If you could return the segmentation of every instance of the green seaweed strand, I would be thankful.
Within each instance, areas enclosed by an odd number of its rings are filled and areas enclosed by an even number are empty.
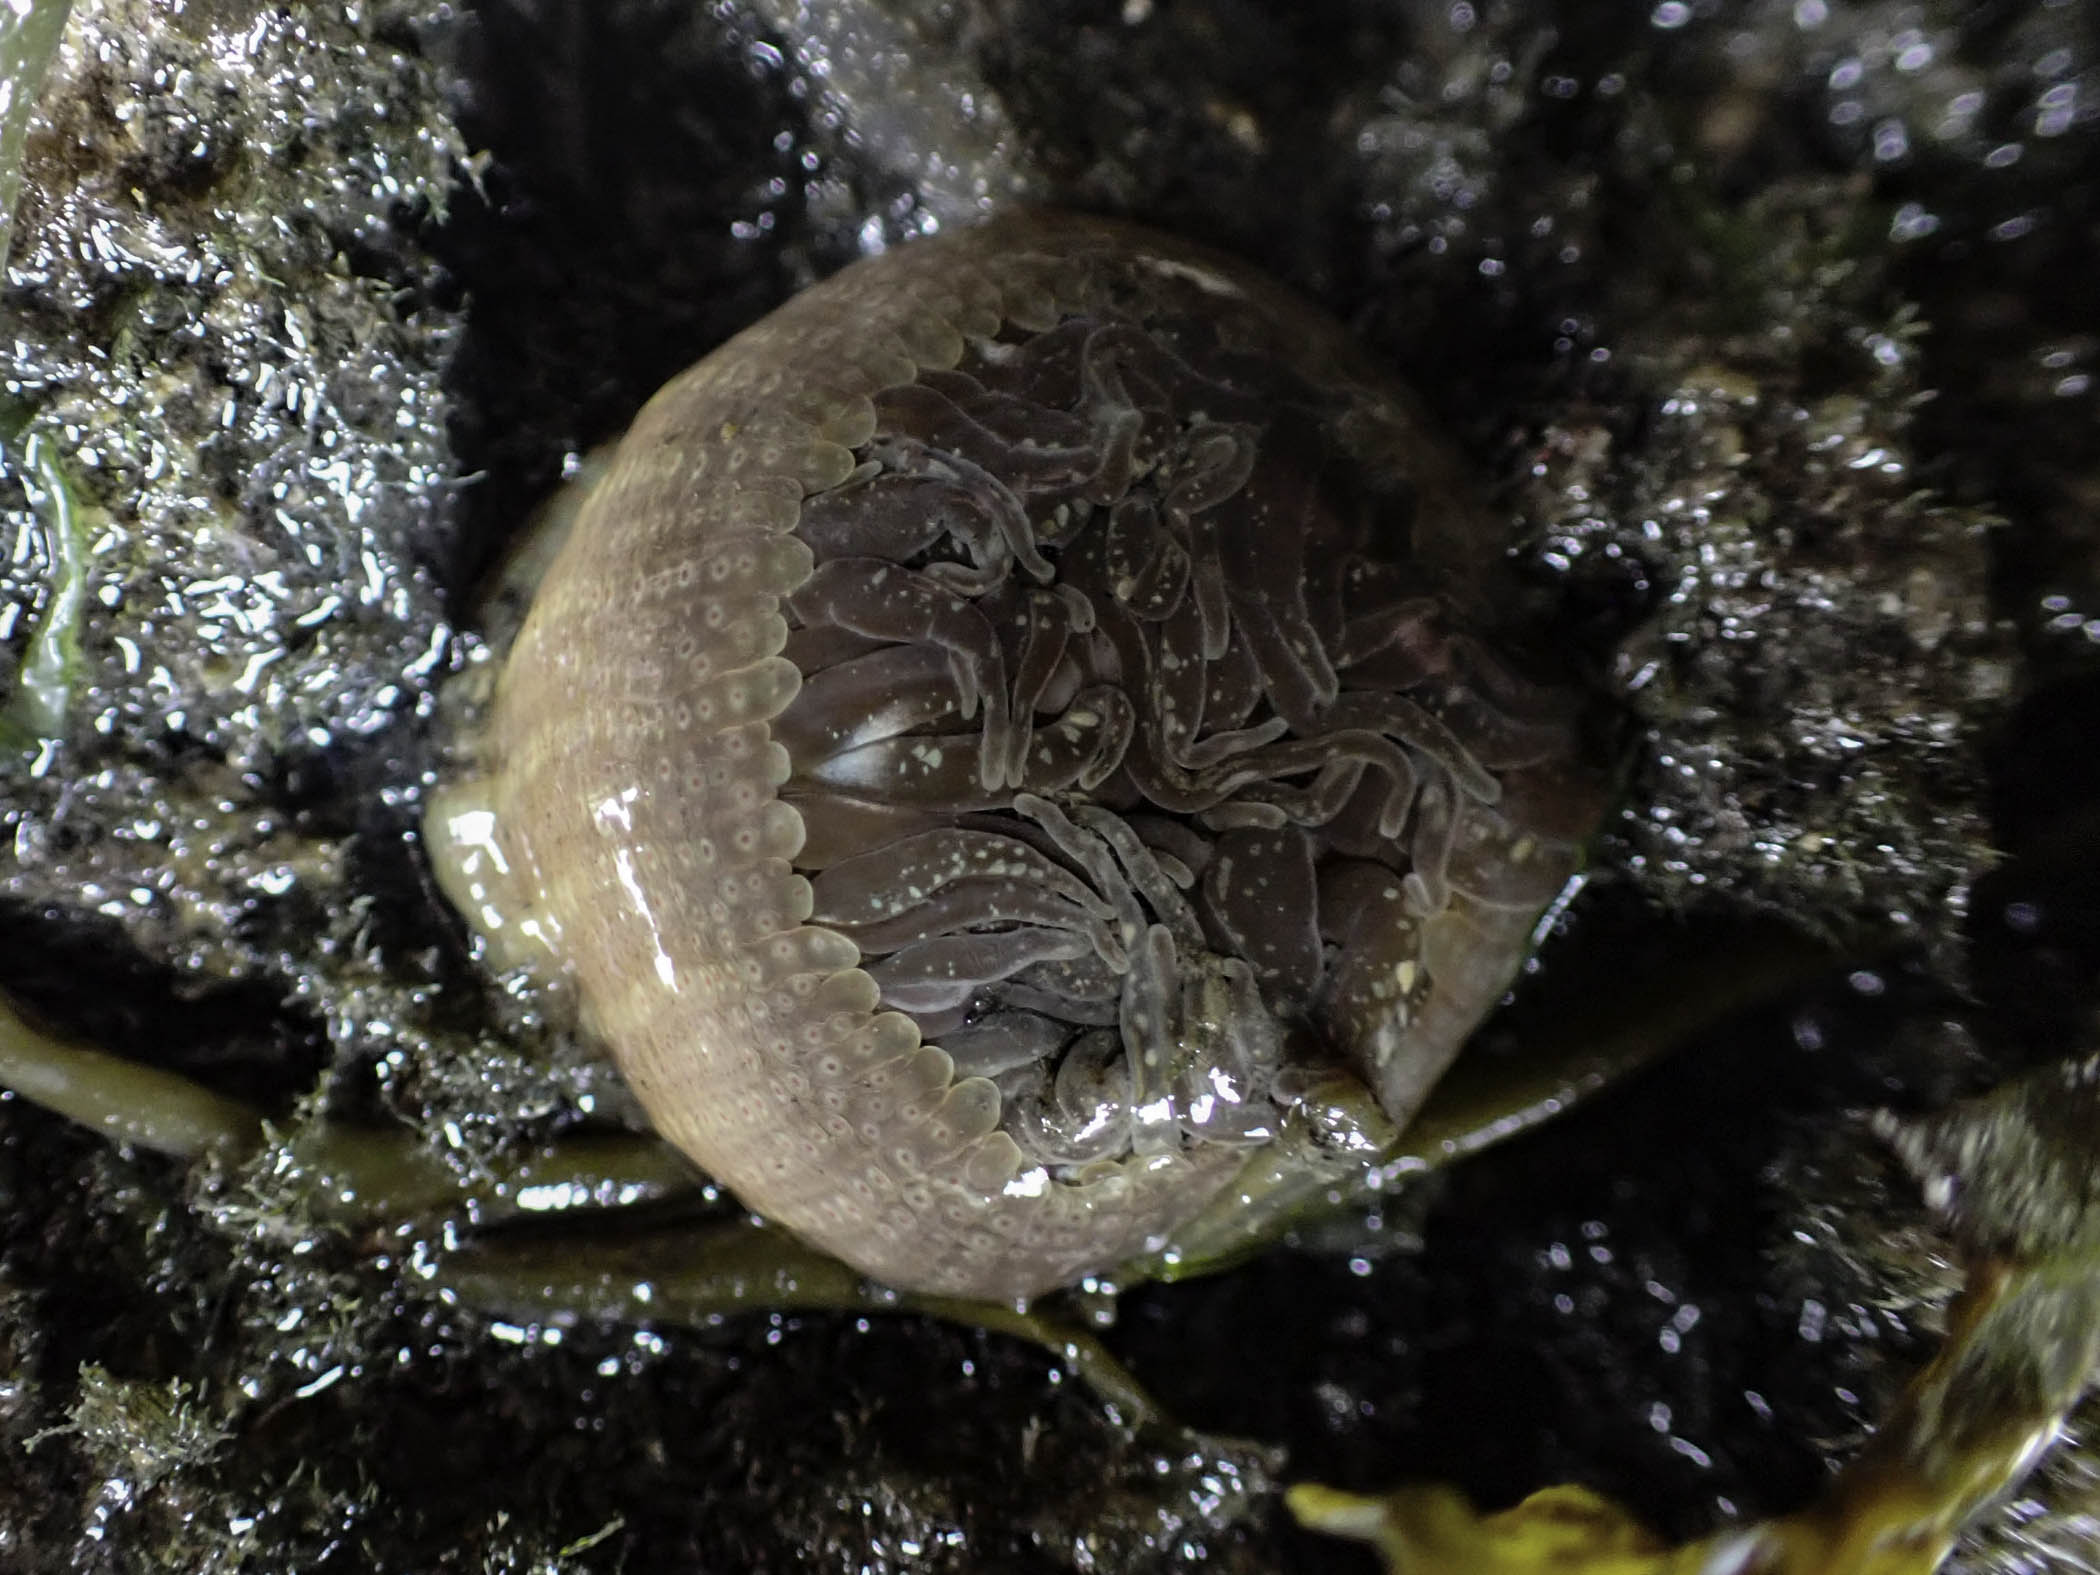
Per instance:
[[[86,533],[87,514],[51,453],[49,439],[33,432],[24,443],[22,479],[31,505],[41,524],[51,553],[51,601],[22,662],[15,693],[0,712],[0,739],[19,745],[62,738],[70,696],[79,667],[79,630],[87,598],[89,554]]]
[[[69,1045],[37,1029],[0,999],[0,1086],[100,1133],[111,1140],[191,1159],[212,1150],[243,1154],[261,1141],[261,1119],[243,1104],[221,1097],[177,1074],[96,1050]]]
[[[0,269],[5,267],[12,237],[13,217],[22,181],[22,157],[29,123],[47,68],[60,43],[72,0],[12,0],[0,4]]]

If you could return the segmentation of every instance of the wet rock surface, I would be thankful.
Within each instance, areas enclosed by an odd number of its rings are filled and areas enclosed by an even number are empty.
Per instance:
[[[1799,1504],[1928,1350],[1951,1281],[1913,1187],[1852,1111],[1928,1109],[2077,1045],[2094,1002],[2094,463],[2095,43],[2075,4],[1661,5],[1611,18],[1543,4],[593,4],[335,8],[83,0],[29,141],[6,289],[0,564],[0,987],[60,1028],[257,1101],[278,1121],[406,1119],[459,1170],[622,1109],[620,1094],[533,1002],[482,980],[423,874],[410,831],[436,760],[437,683],[474,659],[470,592],[569,457],[613,433],[662,378],[842,261],[1016,195],[1137,216],[1247,254],[1334,307],[1415,384],[1505,506],[1535,610],[1624,701],[1633,763],[1596,881],[1476,1052],[1492,1059],[1570,1004],[1638,982],[1661,997],[1712,914],[1752,905],[1879,950],[1539,1134],[1231,1275],[1127,1296],[1110,1341],[1187,1422],[1287,1448],[1288,1470],[1371,1489],[1412,1474],[1456,1480],[1490,1503],[1579,1477],[1679,1532]],[[921,1320],[749,1316],[708,1332],[497,1325],[434,1294],[414,1230],[322,1230],[269,1162],[232,1176],[116,1151],[11,1098],[0,1115],[0,1563],[28,1569],[1337,1568],[1343,1556],[1282,1526],[1258,1452],[1134,1434],[1030,1347]],[[2075,1448],[1963,1554],[1980,1571],[2090,1540],[2091,1468]]]

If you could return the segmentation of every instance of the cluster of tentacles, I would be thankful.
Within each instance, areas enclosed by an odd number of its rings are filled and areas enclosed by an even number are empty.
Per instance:
[[[1057,1167],[1166,1150],[1187,1139],[1257,1142],[1273,1135],[1286,1041],[1341,1061],[1419,1008],[1435,984],[1420,932],[1460,886],[1476,901],[1535,910],[1567,875],[1566,862],[1527,856],[1522,819],[1497,812],[1506,773],[1570,753],[1570,721],[1557,696],[1515,676],[1470,636],[1409,549],[1413,497],[1402,483],[1369,484],[1338,429],[1337,403],[1265,359],[1233,352],[1195,319],[1141,325],[1102,314],[976,346],[960,370],[930,373],[877,397],[878,428],[845,484],[806,501],[799,530],[818,566],[788,605],[801,692],[773,725],[794,766],[785,796],[803,812],[816,922],[853,940],[888,1007],[909,1013],[965,1074],[997,1082],[1009,1131],[1035,1161]]]

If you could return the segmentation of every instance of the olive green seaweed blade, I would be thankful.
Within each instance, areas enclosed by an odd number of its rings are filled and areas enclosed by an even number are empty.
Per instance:
[[[8,453],[0,448],[0,474],[15,467],[47,548],[50,566],[48,602],[30,639],[20,669],[13,676],[13,692],[0,709],[0,748],[48,750],[63,737],[80,663],[80,628],[88,607],[89,541],[94,514],[59,465],[47,435],[32,431],[15,445],[20,455],[19,467],[11,466]]]
[[[62,37],[72,0],[11,0],[0,8],[0,270],[5,267],[12,236],[13,216],[21,185],[24,142],[42,81]]]

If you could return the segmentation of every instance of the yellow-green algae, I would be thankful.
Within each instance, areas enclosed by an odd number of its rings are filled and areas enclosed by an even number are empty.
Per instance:
[[[1861,1450],[1812,1504],[1796,1513],[1672,1544],[1602,1495],[1578,1484],[1549,1486],[1507,1509],[1481,1514],[1455,1489],[1423,1483],[1368,1497],[1306,1483],[1289,1490],[1288,1503],[1304,1525],[1374,1545],[1394,1575],[1934,1575],[1973,1520],[2025,1479],[2064,1430],[2068,1415],[2100,1376],[2100,1169],[2093,1152],[2100,1121],[2100,1058],[2040,1069],[1930,1119],[1879,1122],[1937,1203],[1951,1214],[1968,1260],[1967,1281],[1950,1314],[1946,1340]]]

